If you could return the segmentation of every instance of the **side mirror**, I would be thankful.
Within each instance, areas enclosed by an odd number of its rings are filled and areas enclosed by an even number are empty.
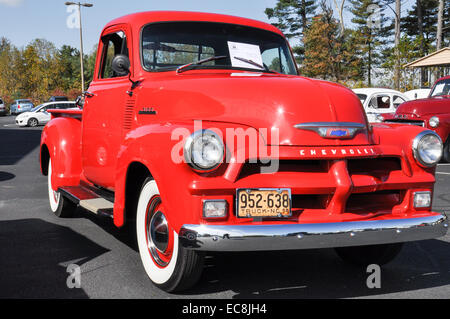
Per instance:
[[[130,62],[129,58],[125,55],[120,54],[115,56],[112,61],[112,68],[114,72],[120,76],[125,76],[129,74],[130,74]]]
[[[75,101],[76,106],[77,106],[81,109],[83,109],[84,103],[84,98],[82,96],[78,96]]]

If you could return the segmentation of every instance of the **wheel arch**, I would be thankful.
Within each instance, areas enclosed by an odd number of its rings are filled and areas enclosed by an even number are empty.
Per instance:
[[[148,167],[139,161],[135,161],[130,163],[128,167],[125,179],[125,189],[124,206],[122,219],[124,224],[134,220],[136,216],[136,210],[138,202],[141,189],[145,180],[149,177],[153,177]]]

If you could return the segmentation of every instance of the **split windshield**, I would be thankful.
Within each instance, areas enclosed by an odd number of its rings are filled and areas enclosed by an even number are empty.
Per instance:
[[[143,29],[142,38],[142,53],[143,67],[148,71],[166,71],[175,70],[181,66],[214,57],[225,56],[226,58],[213,60],[194,67],[200,69],[237,69],[257,71],[271,70],[285,74],[297,75],[297,72],[289,48],[285,39],[278,34],[260,29],[238,25],[206,22],[169,22],[167,23],[157,23],[148,25]]]
[[[446,80],[439,81],[435,86],[432,93],[431,92],[431,97],[443,96],[447,96],[450,95],[450,79],[444,79]]]

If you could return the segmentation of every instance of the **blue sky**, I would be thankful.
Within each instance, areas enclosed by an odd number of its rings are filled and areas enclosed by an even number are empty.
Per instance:
[[[211,12],[235,15],[269,22],[264,13],[265,8],[272,7],[276,4],[277,0],[124,0],[85,0],[95,5],[91,8],[83,8],[83,28],[85,51],[90,52],[97,42],[101,31],[105,24],[115,18],[134,12],[153,10],[175,10]],[[10,39],[15,46],[23,47],[35,38],[44,38],[52,42],[58,47],[64,44],[79,48],[79,29],[69,29],[66,22],[70,14],[64,4],[66,0],[0,0],[0,35]],[[415,1],[405,0],[405,9]],[[346,13],[346,20],[351,19]]]

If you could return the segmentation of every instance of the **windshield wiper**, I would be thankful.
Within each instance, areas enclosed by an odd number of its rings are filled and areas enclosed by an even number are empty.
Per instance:
[[[176,71],[177,73],[181,73],[190,69],[193,67],[206,63],[212,61],[228,58],[227,56],[214,56],[209,58],[208,58],[184,65],[179,67]]]
[[[278,72],[270,69],[264,64],[265,65],[260,65],[259,63],[252,61],[254,60],[246,59],[241,57],[237,57],[235,56],[234,58],[240,61],[245,62],[252,65],[257,67],[269,73],[282,74]]]

